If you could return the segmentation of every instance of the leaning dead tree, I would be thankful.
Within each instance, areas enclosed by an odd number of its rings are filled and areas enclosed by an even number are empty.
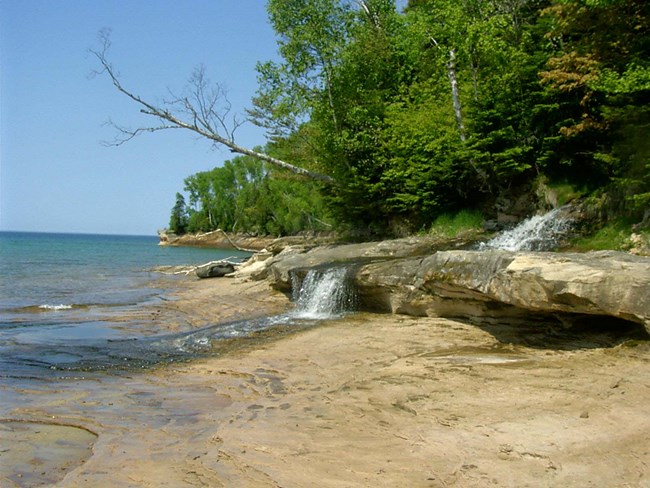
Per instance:
[[[163,102],[162,106],[145,100],[124,86],[107,57],[110,46],[109,32],[104,31],[100,33],[101,49],[89,51],[99,60],[102,69],[93,73],[97,75],[107,74],[117,90],[140,106],[140,112],[158,119],[158,125],[132,129],[111,123],[118,131],[119,135],[110,145],[120,145],[143,133],[161,131],[171,129],[185,129],[210,140],[213,144],[225,146],[232,152],[253,157],[278,167],[308,178],[328,183],[335,182],[332,177],[296,166],[266,154],[239,145],[235,142],[234,133],[243,122],[234,117],[228,120],[231,107],[224,90],[218,85],[212,87],[207,79],[203,68],[197,69],[189,80],[190,94],[179,96],[172,95],[171,99]]]

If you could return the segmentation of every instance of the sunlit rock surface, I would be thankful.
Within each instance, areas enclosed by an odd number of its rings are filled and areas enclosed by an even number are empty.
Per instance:
[[[269,261],[265,272],[274,288],[286,291],[291,289],[290,273],[318,266],[351,266],[362,306],[370,310],[426,316],[461,317],[477,321],[502,320],[525,320],[536,315],[556,318],[561,321],[570,319],[572,315],[611,317],[642,324],[650,333],[650,258],[610,251],[583,253],[517,252],[496,250],[476,251],[461,250],[437,251],[432,243],[414,238],[386,242],[323,247],[310,250],[287,249]]]
[[[575,314],[613,317],[642,324],[650,333],[650,259],[617,252],[569,253],[518,253],[503,251],[449,251],[436,253],[420,260],[398,263],[376,263],[361,267],[356,276],[362,297],[387,311],[420,315],[481,319],[515,317],[525,318],[527,313]],[[569,316],[557,315],[561,320]]]

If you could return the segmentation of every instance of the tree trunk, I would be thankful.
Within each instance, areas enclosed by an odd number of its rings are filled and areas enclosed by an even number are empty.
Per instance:
[[[111,65],[106,58],[106,52],[110,45],[107,34],[103,34],[104,45],[102,51],[91,51],[99,60],[103,68],[102,72],[107,73],[116,89],[141,106],[140,112],[155,117],[162,121],[162,125],[155,127],[142,127],[135,129],[128,129],[114,126],[125,136],[113,144],[120,145],[144,132],[154,132],[167,129],[186,129],[210,140],[214,143],[227,146],[232,152],[253,157],[302,176],[327,183],[334,183],[335,181],[332,177],[296,166],[263,153],[240,146],[234,142],[233,131],[230,131],[229,137],[222,136],[205,117],[213,114],[211,107],[215,105],[215,100],[208,100],[201,98],[203,94],[202,86],[197,86],[198,106],[192,105],[188,99],[183,100],[185,109],[189,114],[185,121],[168,109],[157,106],[145,100],[136,94],[126,89],[120,82]],[[224,126],[223,119],[218,117],[218,125]],[[210,109],[206,113],[206,106]]]
[[[466,143],[466,134],[462,114],[456,72],[456,57],[455,50],[453,47],[449,52],[449,60],[447,64],[447,70],[451,88],[453,105],[455,118],[457,125],[460,139],[462,143]],[[485,171],[478,167],[474,159],[470,157],[469,163],[480,178],[484,187],[491,191],[491,189],[488,177]]]
[[[452,48],[449,52],[449,60],[447,64],[447,72],[451,88],[454,112],[455,117],[461,141],[466,142],[466,136],[462,116],[456,72],[456,60],[455,49]]]

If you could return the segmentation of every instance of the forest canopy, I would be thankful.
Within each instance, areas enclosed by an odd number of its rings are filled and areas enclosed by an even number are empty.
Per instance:
[[[622,211],[639,216],[650,202],[650,4],[645,0],[410,0],[403,11],[398,11],[393,0],[268,0],[267,8],[277,39],[281,61],[258,63],[259,87],[248,115],[253,122],[268,129],[268,145],[258,151],[327,178],[316,179],[299,175],[250,156],[238,156],[221,167],[187,177],[184,189],[189,204],[176,202],[169,227],[176,231],[207,231],[219,228],[230,231],[282,234],[338,228],[364,228],[381,234],[418,231],[446,212],[468,208],[490,212],[499,196],[513,189],[531,186],[540,179],[569,182],[590,192],[609,191]]]

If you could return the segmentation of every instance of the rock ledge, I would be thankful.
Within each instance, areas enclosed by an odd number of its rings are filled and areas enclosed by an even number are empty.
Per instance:
[[[650,258],[612,251],[571,253],[452,250],[440,251],[427,239],[411,238],[383,242],[319,247],[311,250],[289,247],[265,262],[263,267],[256,270],[255,279],[268,278],[274,288],[284,291],[291,290],[291,273],[304,273],[314,267],[341,265],[353,267],[353,279],[359,291],[362,307],[367,310],[425,316],[464,318],[477,322],[512,321],[530,321],[533,317],[569,321],[574,317],[610,317],[640,324],[650,333]]]

